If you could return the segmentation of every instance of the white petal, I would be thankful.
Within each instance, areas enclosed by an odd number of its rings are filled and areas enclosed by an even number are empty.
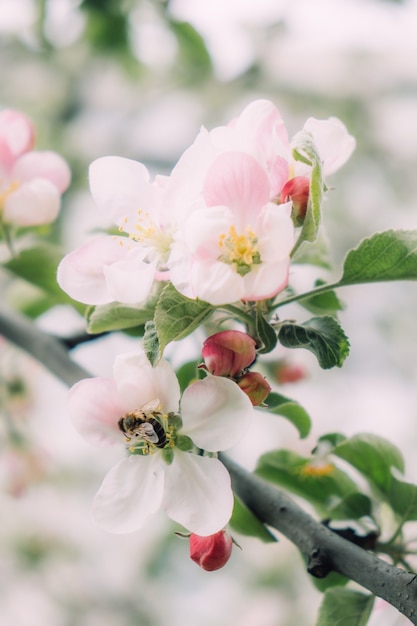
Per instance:
[[[333,117],[326,120],[319,120],[315,118],[309,118],[304,125],[304,129],[311,132],[319,154],[323,163],[323,170],[325,175],[331,174],[340,168],[350,157],[356,145],[354,137],[349,134],[346,127],[339,119]]]
[[[119,394],[129,405],[133,409],[139,409],[148,403],[158,399],[164,411],[178,411],[180,392],[179,384],[174,371],[169,363],[164,360],[160,360],[156,367],[152,367],[143,349],[140,349],[136,352],[121,354],[116,358],[113,370]]]
[[[161,505],[164,487],[164,466],[160,455],[132,455],[120,462],[108,472],[93,502],[93,518],[100,527],[110,532],[117,533],[128,533],[142,528],[151,517],[157,512]]]
[[[213,458],[203,457],[188,453],[176,451],[173,462],[166,470],[166,486],[162,505],[170,518],[179,523],[189,530],[202,536],[213,534],[223,528],[228,522],[231,516],[233,508],[233,496],[229,474],[221,462]]]
[[[4,205],[3,218],[6,223],[12,223],[23,226],[29,226],[45,224],[53,222],[56,218],[59,212],[60,206],[60,194],[55,185],[45,179],[38,178],[23,184],[15,191],[7,196]]]
[[[98,207],[106,212],[113,220],[135,212],[149,202],[148,197],[151,192],[148,170],[143,164],[130,159],[113,156],[108,156],[97,159],[90,165],[89,172],[90,191]]]
[[[218,451],[228,449],[238,441],[247,430],[254,415],[254,409],[247,395],[240,389],[236,383],[228,379],[209,375],[205,379],[195,382],[186,389],[183,395],[181,403],[181,413],[183,421],[183,432],[190,436],[196,445],[208,451]]]
[[[103,270],[109,292],[113,300],[124,303],[133,304],[144,302],[148,297],[155,277],[156,263],[150,263],[143,261],[140,257],[136,258],[134,257],[109,265],[105,265]]]
[[[74,385],[69,392],[68,407],[70,417],[76,429],[90,444],[101,446],[112,445],[116,443],[123,444],[123,436],[118,426],[118,421],[127,411],[127,407],[119,398],[114,380],[106,378],[92,378],[83,380]]]

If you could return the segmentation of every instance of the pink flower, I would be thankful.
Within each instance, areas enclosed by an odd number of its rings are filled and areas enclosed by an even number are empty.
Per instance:
[[[227,530],[223,529],[212,535],[202,537],[193,533],[189,536],[190,554],[190,558],[203,569],[207,571],[214,571],[223,567],[228,561],[231,555],[233,544],[233,540],[231,535]]]
[[[290,217],[291,203],[278,205],[270,201],[271,189],[269,177],[255,158],[243,152],[226,152],[219,155],[214,161],[205,177],[203,193],[205,203],[195,209],[185,221],[173,245],[168,264],[170,268],[172,284],[184,295],[193,299],[198,298],[214,305],[228,304],[241,300],[260,300],[272,297],[287,286],[291,250],[294,243],[294,228]]]
[[[62,193],[66,190],[69,185],[71,176],[68,166],[64,159],[56,153],[51,151],[31,151],[34,139],[33,127],[30,121],[26,116],[14,111],[7,110],[0,113],[0,211],[4,223],[22,226],[31,226],[49,223],[55,220],[59,212]]]
[[[254,339],[245,333],[235,330],[227,330],[215,334],[206,339],[203,345],[202,353],[207,371],[216,376],[224,376],[232,378],[238,377],[242,371],[249,367],[256,357],[256,343]]]

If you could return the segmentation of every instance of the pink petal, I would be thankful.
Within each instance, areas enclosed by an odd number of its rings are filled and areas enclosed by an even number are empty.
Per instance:
[[[22,226],[32,226],[51,223],[55,220],[59,212],[60,206],[60,195],[57,189],[52,183],[45,179],[41,179],[37,178],[21,185],[17,190],[9,194],[6,198],[4,205],[3,218],[6,223],[12,223]]]
[[[170,518],[179,523],[189,530],[202,536],[210,535],[222,529],[228,522],[231,516],[233,508],[233,493],[231,489],[230,476],[221,462],[214,458],[203,457],[192,454],[176,451],[173,462],[166,470],[166,484],[162,506]]]
[[[164,487],[164,477],[165,471],[161,457],[157,455],[132,455],[120,462],[108,472],[94,499],[93,506],[93,517],[96,523],[103,529],[113,533],[128,533],[141,529],[155,514],[161,506]]]
[[[0,112],[0,159],[3,163],[6,161],[10,167],[12,162],[24,153],[32,149],[34,144],[34,127],[31,121],[26,115],[14,110],[7,109]]]
[[[263,205],[267,203],[270,197],[270,188],[268,176],[265,171],[254,158],[247,154],[239,152],[226,152],[217,157],[208,171],[204,185],[204,197],[208,206],[222,205],[228,207],[235,213],[238,230],[243,230],[248,226],[254,224],[257,214]]]
[[[30,181],[35,178],[47,180],[54,185],[61,194],[68,188],[71,178],[71,173],[67,163],[61,156],[54,152],[50,151],[33,151],[25,154],[19,158],[14,167],[12,173],[12,177],[17,180],[25,182]]]
[[[68,408],[70,417],[76,429],[90,444],[101,446],[108,446],[116,443],[123,444],[123,435],[118,426],[119,419],[127,412],[125,403],[120,400],[114,380],[107,378],[92,378],[82,380],[74,385],[69,392]]]

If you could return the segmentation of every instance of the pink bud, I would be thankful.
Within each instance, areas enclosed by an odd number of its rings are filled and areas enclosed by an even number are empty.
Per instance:
[[[276,379],[278,383],[283,384],[290,383],[294,383],[305,378],[307,374],[305,368],[299,364],[283,361],[278,364],[276,371]]]
[[[255,360],[256,356],[256,344],[254,339],[241,331],[229,330],[217,333],[211,336],[204,342],[202,352],[207,370],[214,375],[235,378]]]
[[[207,536],[200,536],[193,533],[189,536],[190,544],[190,558],[202,568],[207,571],[213,571],[222,568],[227,562],[231,556],[233,541],[229,532],[224,529],[214,534]]]
[[[293,209],[292,215],[295,221],[296,226],[300,226],[303,224],[307,209],[308,204],[310,183],[308,177],[298,176],[287,181],[281,191],[281,203],[292,201]]]
[[[257,406],[263,403],[271,391],[271,387],[263,376],[258,372],[246,372],[238,381],[238,386],[244,391],[251,401],[253,406]]]
[[[8,170],[12,165],[15,159],[32,149],[34,144],[34,128],[30,119],[23,114],[14,110],[7,109],[0,112],[0,160],[2,165]]]

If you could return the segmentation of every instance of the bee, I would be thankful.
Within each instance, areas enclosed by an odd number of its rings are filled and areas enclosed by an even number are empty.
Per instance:
[[[137,438],[154,445],[159,448],[164,448],[166,444],[167,440],[165,429],[155,416],[161,414],[155,410],[159,403],[152,402],[145,405],[140,410],[136,410],[119,419],[118,424],[119,428],[125,435],[127,441]]]

